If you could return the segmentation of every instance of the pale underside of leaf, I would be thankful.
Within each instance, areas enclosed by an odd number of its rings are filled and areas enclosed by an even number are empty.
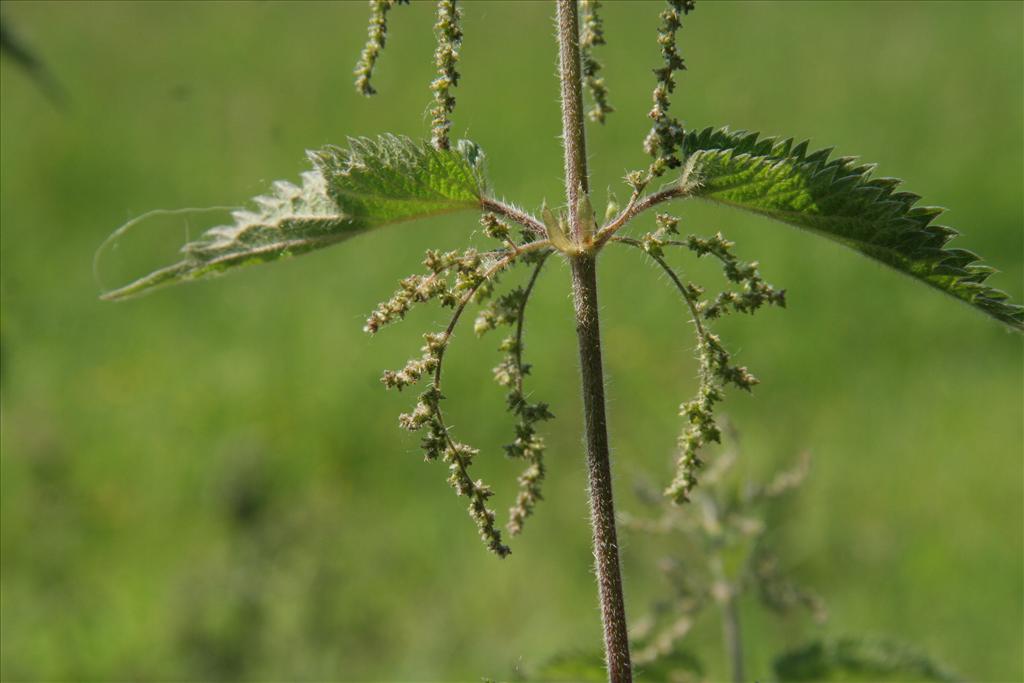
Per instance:
[[[964,249],[946,247],[947,242],[959,233],[951,228],[932,223],[945,209],[918,205],[919,195],[895,190],[902,181],[885,177],[871,178],[874,165],[858,164],[854,156],[829,159],[831,148],[809,153],[807,141],[795,145],[792,139],[761,138],[755,133],[710,128],[687,136],[683,147],[697,184],[687,194],[721,204],[738,207],[829,238],[957,298],[1016,329],[1024,329],[1024,307],[1010,303],[1006,294],[983,283],[996,270],[980,262],[980,256]]]
[[[372,139],[349,139],[347,148],[331,146],[308,153],[314,169],[303,173],[301,187],[285,181],[274,182],[271,193],[254,198],[254,210],[233,212],[234,223],[209,229],[196,240],[183,245],[181,260],[103,295],[104,300],[117,300],[141,294],[157,287],[221,273],[240,266],[269,261],[317,250],[385,225],[479,207],[487,189],[483,173],[483,155],[475,145],[463,140],[452,150],[435,150],[426,143],[390,135]]]

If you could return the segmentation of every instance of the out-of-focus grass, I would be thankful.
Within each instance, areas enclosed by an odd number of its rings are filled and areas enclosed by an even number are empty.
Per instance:
[[[536,393],[553,403],[547,499],[507,562],[484,553],[439,467],[422,463],[413,439],[394,424],[411,397],[383,393],[376,375],[416,351],[419,330],[442,318],[427,310],[371,341],[360,332],[362,318],[430,246],[456,246],[476,227],[470,215],[394,228],[300,259],[118,305],[98,303],[90,263],[94,248],[117,224],[149,208],[242,203],[275,178],[294,178],[303,167],[302,149],[382,131],[425,135],[431,50],[430,9],[422,4],[396,10],[373,101],[354,95],[348,74],[365,37],[363,3],[4,3],[4,16],[68,89],[69,107],[59,112],[12,63],[3,62],[0,167],[2,235],[2,593],[0,678],[21,679],[309,678],[355,680],[471,680],[597,642],[598,620],[590,571],[574,349],[565,267],[552,267],[530,311],[529,343]],[[887,634],[913,641],[978,681],[1021,679],[1024,492],[1021,341],[972,311],[829,243],[747,215],[680,206],[688,232],[726,231],[790,297],[790,309],[722,322],[721,334],[763,380],[754,397],[731,396],[726,408],[743,434],[752,472],[770,469],[805,447],[815,454],[814,471],[799,503],[781,523],[797,568],[832,605],[826,632]],[[681,77],[676,106],[691,127],[721,124],[803,137],[876,161],[931,203],[943,203],[966,245],[1005,271],[995,282],[1022,299],[1022,5],[1014,3],[703,3],[688,21],[681,44],[691,70]],[[561,197],[554,45],[547,3],[468,3],[456,129],[487,149],[495,187],[528,207]],[[657,273],[622,253],[603,260],[601,285],[619,504],[628,509],[636,477],[668,478],[678,403],[692,391],[693,362],[685,313]],[[658,4],[607,3],[606,75],[617,114],[589,136],[595,188],[616,187],[623,171],[641,165]],[[489,379],[495,341],[461,335],[448,372],[453,420],[466,440],[486,447],[478,470],[497,485],[501,510],[511,501],[514,467],[498,456],[509,429],[499,390]],[[772,653],[812,630],[796,620],[780,629],[747,604],[751,671],[765,673]],[[653,566],[658,549],[624,540],[629,612],[638,616],[661,588]],[[717,629],[710,622],[693,637],[720,675]]]

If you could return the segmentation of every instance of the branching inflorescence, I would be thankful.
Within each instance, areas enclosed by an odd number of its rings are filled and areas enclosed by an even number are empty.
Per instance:
[[[514,440],[504,448],[509,457],[526,461],[527,467],[518,478],[519,490],[515,504],[509,511],[508,531],[512,536],[521,533],[526,518],[531,515],[537,502],[542,499],[541,486],[545,473],[543,458],[545,446],[543,439],[536,432],[536,423],[554,418],[547,404],[542,402],[530,403],[524,390],[524,377],[529,374],[531,366],[523,362],[523,336],[526,306],[550,251],[525,254],[523,262],[533,264],[532,273],[525,287],[518,287],[496,299],[478,315],[474,329],[479,336],[502,325],[512,327],[514,332],[502,340],[499,349],[505,354],[500,364],[494,368],[494,380],[507,390],[507,408],[518,418]],[[484,222],[501,224],[490,214],[484,214]]]
[[[762,279],[757,269],[757,262],[741,262],[732,253],[733,244],[719,233],[706,239],[691,235],[684,241],[672,239],[678,232],[678,217],[660,213],[656,218],[657,230],[646,234],[640,240],[624,237],[611,237],[613,241],[633,246],[646,252],[668,276],[685,301],[695,326],[699,384],[695,397],[680,406],[680,415],[685,418],[685,426],[678,440],[680,450],[675,477],[664,493],[677,503],[686,502],[697,483],[697,472],[703,463],[699,455],[701,448],[711,442],[720,442],[721,433],[714,416],[715,405],[722,400],[725,386],[731,385],[749,392],[758,381],[745,367],[735,365],[719,337],[710,331],[707,322],[729,312],[753,313],[764,305],[785,306],[785,292],[776,289]],[[739,287],[735,290],[726,290],[709,300],[704,297],[705,289],[693,282],[685,283],[665,259],[664,249],[669,246],[684,246],[699,257],[710,254],[721,262],[725,278]]]
[[[400,389],[433,372],[434,380],[412,413],[401,416],[403,428],[428,431],[422,443],[428,460],[445,459],[452,471],[450,482],[459,493],[471,497],[470,511],[489,547],[500,555],[508,554],[494,523],[494,514],[485,506],[492,489],[469,478],[466,472],[477,450],[452,440],[440,412],[440,363],[454,326],[468,302],[486,303],[473,326],[479,335],[503,325],[514,327],[514,334],[504,339],[499,348],[506,355],[494,372],[496,381],[508,390],[507,407],[518,419],[515,440],[504,449],[509,456],[525,460],[528,466],[519,479],[520,493],[510,512],[509,532],[516,535],[541,496],[540,484],[544,476],[543,441],[536,433],[535,424],[552,416],[546,404],[527,401],[522,382],[530,367],[522,362],[522,326],[527,301],[551,248],[568,253],[583,251],[589,245],[576,245],[562,225],[566,219],[545,208],[544,223],[504,205],[501,213],[536,231],[541,225],[551,241],[543,251],[523,256],[522,261],[535,264],[529,284],[494,298],[492,277],[519,259],[521,248],[511,240],[509,226],[489,211],[481,219],[486,234],[504,244],[505,249],[483,255],[475,251],[440,253],[430,252],[424,262],[430,273],[407,277],[393,297],[379,306],[367,320],[366,331],[375,332],[383,325],[403,317],[411,306],[436,298],[456,312],[447,332],[427,334],[422,356],[412,360],[401,370],[384,373],[385,385]],[[657,35],[663,62],[654,72],[657,79],[650,116],[654,124],[644,142],[644,150],[654,158],[647,170],[633,172],[626,178],[633,191],[629,203],[621,212],[610,211],[603,229],[581,233],[596,249],[610,241],[641,248],[663,269],[683,297],[695,325],[699,383],[695,397],[679,408],[687,423],[679,439],[680,452],[676,474],[665,493],[677,502],[686,502],[697,482],[696,472],[701,466],[700,449],[721,437],[713,414],[727,384],[749,391],[758,381],[745,367],[734,365],[720,338],[709,330],[707,323],[730,311],[752,313],[765,304],[785,306],[784,292],[777,291],[761,279],[755,263],[740,262],[731,252],[733,245],[719,234],[705,239],[693,235],[678,241],[678,219],[664,213],[657,216],[657,229],[638,240],[615,234],[644,211],[686,194],[698,182],[686,168],[678,181],[655,193],[642,195],[651,180],[682,164],[684,132],[681,122],[669,114],[676,72],[686,68],[676,46],[683,17],[695,8],[693,0],[668,0]],[[437,8],[435,63],[439,73],[430,86],[434,94],[431,142],[436,149],[448,149],[454,98],[450,92],[460,77],[455,68],[462,37],[459,9],[453,0],[439,0]],[[605,41],[598,0],[583,0],[580,42],[582,78],[594,101],[588,117],[601,124],[612,110],[593,49]],[[738,286],[706,300],[703,287],[691,282],[684,283],[664,258],[664,248],[684,246],[699,257],[709,254],[721,261],[726,279]],[[371,67],[387,30],[384,15],[393,2],[372,2],[370,41],[362,59]],[[446,279],[451,272],[456,276],[453,285]]]
[[[513,242],[507,225],[491,213],[485,213],[482,221],[487,235],[504,243],[503,248],[483,254],[474,249],[446,252],[428,251],[423,262],[428,273],[406,277],[392,297],[378,306],[371,314],[364,329],[374,334],[384,326],[402,319],[414,305],[436,299],[445,307],[454,309],[450,321],[444,331],[425,334],[422,355],[410,360],[401,370],[384,372],[382,381],[386,387],[400,390],[430,376],[430,386],[421,394],[413,411],[400,416],[400,426],[411,431],[426,431],[421,443],[426,461],[443,460],[449,467],[449,483],[459,495],[470,498],[469,513],[476,523],[481,537],[490,550],[503,558],[510,552],[495,524],[496,514],[486,506],[494,491],[482,481],[472,479],[468,471],[479,450],[453,439],[441,410],[443,358],[449,341],[469,303],[486,304],[473,327],[478,335],[502,325],[514,325],[515,334],[503,341],[500,348],[507,356],[495,370],[497,382],[508,389],[508,407],[519,419],[515,440],[505,449],[508,456],[527,460],[528,468],[520,477],[520,494],[510,512],[509,533],[517,534],[539,498],[543,475],[543,441],[535,432],[534,423],[553,417],[545,403],[529,403],[523,390],[523,378],[530,370],[522,361],[522,324],[529,295],[546,258],[550,253],[550,244],[545,240]],[[518,263],[534,264],[534,269],[528,285],[494,298],[495,288],[501,272]]]
[[[642,250],[664,271],[683,298],[695,328],[699,380],[695,397],[680,407],[686,425],[679,439],[678,469],[666,493],[677,502],[686,501],[695,487],[701,448],[720,437],[713,413],[727,385],[750,391],[757,380],[733,359],[709,324],[726,313],[752,313],[767,305],[783,306],[786,298],[761,278],[757,263],[738,260],[723,235],[679,237],[676,218],[659,213],[655,230],[637,238],[622,233],[636,219],[668,202],[692,197],[734,206],[830,237],[969,304],[1016,329],[1024,329],[1024,310],[984,281],[993,271],[968,250],[945,247],[955,230],[933,223],[941,209],[915,206],[919,196],[899,190],[896,178],[871,178],[872,167],[849,157],[830,158],[830,150],[809,151],[808,143],[719,128],[687,133],[669,111],[675,71],[685,67],[676,43],[683,16],[694,8],[691,0],[667,0],[657,37],[664,64],[656,70],[652,129],[644,145],[654,160],[648,168],[626,174],[632,196],[621,210],[612,200],[599,227],[584,184],[575,185],[576,199],[568,208],[542,206],[541,218],[496,198],[487,183],[484,152],[470,141],[449,142],[460,41],[460,11],[454,0],[437,2],[433,124],[430,142],[392,136],[350,139],[347,147],[329,146],[309,153],[312,169],[303,174],[301,185],[280,181],[249,210],[234,212],[231,223],[214,227],[184,246],[182,259],[103,295],[107,299],[128,298],[164,285],[218,274],[236,267],[288,257],[332,245],[384,225],[471,209],[482,212],[484,233],[501,245],[492,251],[427,252],[425,273],[404,278],[394,296],[374,309],[365,326],[370,334],[403,317],[414,305],[436,300],[454,312],[447,330],[427,334],[422,355],[383,377],[386,385],[400,389],[428,377],[434,378],[415,409],[401,420],[406,429],[427,429],[424,446],[428,459],[443,459],[450,465],[452,486],[471,499],[471,511],[491,549],[507,554],[486,504],[491,490],[466,474],[476,451],[453,440],[441,417],[441,360],[455,326],[468,304],[484,304],[474,326],[479,335],[502,325],[512,330],[499,347],[504,356],[493,376],[507,391],[507,407],[517,420],[515,436],[505,453],[526,463],[507,529],[514,535],[540,499],[544,448],[536,426],[552,416],[546,404],[532,402],[522,386],[530,366],[523,361],[523,315],[546,258],[556,251],[567,260],[592,259],[608,244],[623,244]],[[571,67],[574,53],[583,64],[576,86],[590,84],[595,106],[591,118],[599,122],[610,111],[592,50],[605,42],[597,1],[584,2],[581,20],[573,3],[560,0],[559,21],[569,35],[559,52]],[[697,283],[684,280],[666,258],[669,246],[718,260],[732,288],[709,297]],[[358,91],[370,95],[372,70],[386,39],[388,11],[403,0],[372,0],[369,38],[356,70]],[[495,296],[496,279],[518,262],[533,267],[527,284]],[[678,175],[657,190],[646,191],[653,179],[678,166]],[[131,228],[131,222],[113,234],[105,246]]]

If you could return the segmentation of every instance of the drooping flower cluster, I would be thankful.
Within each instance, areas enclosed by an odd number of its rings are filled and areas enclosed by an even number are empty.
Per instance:
[[[584,83],[591,95],[593,105],[587,114],[591,120],[603,124],[607,115],[615,111],[607,101],[608,93],[603,77],[598,76],[603,66],[593,57],[593,51],[596,46],[606,44],[603,28],[603,22],[598,13],[601,3],[597,0],[582,0],[581,7],[583,11],[582,30],[580,36],[581,64]]]
[[[493,495],[492,488],[479,479],[475,480],[467,472],[479,451],[465,443],[455,441],[450,434],[450,428],[445,425],[439,403],[445,397],[441,394],[438,382],[434,382],[421,394],[413,412],[399,416],[402,427],[411,431],[426,430],[421,442],[426,461],[442,460],[449,467],[448,483],[455,490],[457,495],[469,498],[468,512],[476,524],[481,538],[489,549],[500,557],[506,557],[511,551],[502,541],[501,535],[495,524],[496,518],[495,512],[487,507],[487,502]],[[443,346],[432,359],[439,366],[443,350]]]
[[[438,75],[431,83],[430,88],[434,94],[434,105],[431,110],[432,122],[432,143],[436,149],[450,149],[449,133],[451,126],[450,118],[455,106],[455,98],[451,94],[451,89],[457,86],[460,74],[456,69],[463,35],[460,25],[461,11],[456,4],[456,0],[439,0],[437,7],[437,21],[434,27],[438,42],[434,57]]]
[[[472,300],[484,300],[490,293],[501,259],[493,255],[482,255],[473,248],[462,252],[446,252],[428,251],[423,262],[429,272],[425,275],[414,275],[401,280],[400,287],[390,299],[380,304],[370,316],[364,329],[373,334],[383,326],[403,318],[413,306],[437,298],[443,306],[455,309],[452,323],[443,333],[426,333],[421,356],[410,360],[402,369],[385,371],[381,382],[388,388],[402,389],[418,382],[426,376],[433,377],[430,386],[421,394],[413,411],[399,416],[400,427],[412,431],[426,430],[421,445],[426,461],[443,460],[449,467],[448,481],[457,494],[470,498],[469,513],[476,523],[481,537],[490,550],[503,557],[510,553],[495,525],[495,513],[487,507],[487,501],[494,493],[482,480],[473,480],[467,473],[478,450],[466,444],[454,441],[443,419],[439,403],[444,397],[440,391],[441,363],[452,331],[464,307]]]
[[[720,441],[721,433],[714,416],[715,405],[722,400],[725,386],[731,385],[749,392],[758,381],[745,367],[732,364],[730,355],[717,335],[710,331],[706,323],[732,311],[752,313],[765,304],[785,307],[785,292],[775,289],[760,277],[756,262],[748,263],[737,259],[732,252],[733,244],[719,233],[709,239],[690,235],[685,241],[677,240],[679,219],[668,214],[658,214],[656,218],[657,229],[638,240],[623,238],[617,240],[643,249],[666,271],[690,308],[697,336],[698,388],[695,398],[680,405],[680,414],[687,421],[678,440],[679,452],[676,475],[664,493],[678,503],[686,502],[697,483],[697,472],[703,464],[698,454],[707,443]],[[694,252],[698,257],[710,254],[721,261],[726,279],[740,286],[738,291],[725,290],[710,300],[705,299],[703,287],[692,282],[684,283],[664,259],[665,246],[683,246]]]
[[[662,175],[666,170],[680,166],[681,161],[678,155],[683,141],[684,130],[679,120],[669,115],[671,105],[670,96],[675,90],[675,72],[687,68],[677,49],[676,36],[682,24],[682,16],[694,10],[694,0],[667,0],[668,7],[660,15],[662,22],[658,30],[658,41],[664,65],[653,70],[657,80],[652,96],[654,104],[648,115],[654,121],[651,129],[644,141],[644,151],[655,159],[649,167],[649,176],[656,177]]]
[[[500,326],[511,326],[515,331],[501,341],[499,348],[504,354],[502,361],[494,369],[494,380],[507,390],[507,407],[518,419],[515,429],[515,439],[504,447],[507,457],[527,461],[527,467],[518,478],[519,490],[515,504],[510,508],[507,528],[512,536],[521,533],[526,518],[531,515],[538,501],[542,499],[541,486],[545,473],[543,458],[545,446],[543,438],[537,434],[535,424],[554,418],[546,403],[529,401],[524,391],[524,377],[529,374],[531,366],[523,362],[523,330],[526,305],[548,254],[528,255],[525,259],[534,263],[534,271],[526,287],[518,287],[497,298],[479,313],[474,328],[477,334],[481,335]]]
[[[551,251],[533,248],[538,244],[518,244],[512,239],[510,226],[491,214],[485,214],[481,220],[486,235],[503,243],[503,248],[490,252],[480,252],[475,249],[448,252],[428,251],[422,263],[428,272],[403,279],[394,295],[371,312],[364,329],[374,334],[384,326],[402,319],[415,305],[437,299],[442,306],[453,309],[452,317],[445,331],[425,334],[421,355],[408,361],[402,369],[386,371],[381,378],[385,386],[401,390],[429,377],[430,385],[420,394],[413,410],[400,416],[399,423],[402,428],[423,433],[421,445],[426,461],[444,461],[449,467],[448,483],[457,493],[470,499],[469,512],[476,524],[481,537],[490,550],[503,558],[511,551],[502,541],[495,514],[486,504],[493,495],[492,488],[467,473],[479,450],[454,439],[443,418],[441,382],[443,357],[452,334],[467,305],[473,303],[484,305],[475,326],[478,335],[502,325],[515,326],[515,333],[500,345],[506,357],[494,372],[499,383],[508,388],[509,409],[519,418],[515,441],[506,448],[507,455],[528,461],[528,468],[519,478],[520,490],[516,504],[510,512],[509,532],[516,534],[540,497],[540,484],[543,477],[543,442],[535,432],[534,423],[552,417],[545,404],[528,402],[523,391],[522,378],[530,369],[522,363],[522,323],[526,304],[544,260]],[[526,288],[518,288],[495,298],[494,289],[501,271],[520,262],[534,264],[534,274]]]
[[[460,24],[462,11],[457,5],[457,0],[439,0],[437,4],[437,18],[434,27],[438,43],[433,56],[438,75],[430,82],[434,103],[431,109],[431,143],[438,150],[450,150],[451,115],[455,107],[455,98],[451,93],[452,88],[457,87],[460,75],[456,68],[463,35]],[[367,41],[354,70],[356,90],[367,97],[377,92],[370,84],[376,62],[385,45],[388,27],[387,12],[398,4],[408,4],[410,0],[370,0],[370,15]]]
[[[398,4],[408,4],[409,0],[370,0],[370,17],[368,29],[368,40],[362,51],[354,71],[356,90],[364,96],[371,96],[377,93],[371,84],[371,80],[377,58],[385,46],[388,27],[387,22],[387,12]]]
[[[676,475],[664,493],[677,503],[688,502],[690,494],[697,483],[696,473],[704,465],[698,453],[707,443],[720,441],[721,433],[714,415],[715,405],[722,400],[724,385],[731,384],[748,392],[759,382],[745,367],[732,365],[730,355],[721,342],[719,337],[703,328],[698,331],[697,349],[699,386],[696,396],[680,406],[680,415],[685,418],[686,424],[678,440],[680,450]],[[688,296],[696,299],[702,290],[690,283]]]

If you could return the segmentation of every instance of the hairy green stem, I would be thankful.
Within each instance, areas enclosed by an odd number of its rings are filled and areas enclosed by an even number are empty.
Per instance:
[[[610,683],[631,683],[632,677],[614,508],[605,404],[596,271],[596,252],[583,252],[571,256],[572,277],[581,373],[593,547],[603,626],[606,664]],[[588,192],[588,185],[582,104],[578,17],[576,0],[558,0],[557,6],[566,193],[572,233],[578,243],[583,235],[579,212],[581,201]]]
[[[634,193],[626,207],[606,225],[602,227],[595,237],[595,243],[599,246],[611,239],[614,234],[639,214],[663,202],[685,196],[690,189],[679,183],[675,183],[670,186],[659,191],[640,198],[638,194]]]
[[[484,210],[499,214],[519,224],[542,238],[546,237],[546,230],[544,224],[535,217],[525,211],[496,199],[488,197],[484,197],[481,201],[481,205]]]
[[[571,260],[583,397],[593,548],[603,624],[606,661],[610,683],[630,683],[632,678],[622,582],[619,558],[608,441],[597,295],[596,262],[593,254],[580,254]]]
[[[579,218],[580,198],[589,194],[582,96],[581,63],[579,37],[578,7],[575,0],[557,0],[559,52],[559,73],[560,77],[566,194],[572,235],[579,241],[582,231]]]

